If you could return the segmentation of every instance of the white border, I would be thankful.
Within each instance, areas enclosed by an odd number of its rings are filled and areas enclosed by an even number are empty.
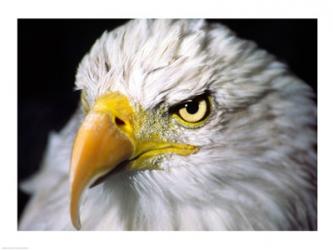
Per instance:
[[[325,246],[326,250],[332,247],[331,235],[333,207],[332,202],[332,145],[333,115],[331,102],[333,93],[332,89],[333,83],[331,74],[333,70],[332,39],[332,22],[329,1],[290,0],[270,1],[266,0],[250,1],[233,0],[228,2],[219,0],[189,1],[174,0],[170,1],[151,1],[141,0],[133,1],[123,0],[116,2],[110,0],[104,1],[71,1],[67,0],[49,1],[13,1],[5,3],[1,0],[0,7],[0,16],[1,20],[0,33],[1,37],[0,42],[0,109],[1,113],[0,120],[0,164],[0,250],[4,247],[28,247],[28,249],[118,249],[136,249],[141,247],[147,249],[187,249],[191,248],[200,249],[273,249],[320,249]],[[17,194],[17,54],[17,18],[88,18],[161,17],[198,17],[221,18],[318,18],[319,42],[318,67],[319,71],[318,98],[319,110],[318,114],[319,132],[318,146],[319,158],[318,162],[319,170],[319,232],[183,232],[152,232],[148,233],[138,232],[17,232],[16,228]]]

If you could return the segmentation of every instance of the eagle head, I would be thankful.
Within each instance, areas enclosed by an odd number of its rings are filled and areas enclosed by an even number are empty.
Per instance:
[[[80,203],[84,228],[129,229],[223,230],[254,229],[312,229],[316,227],[316,108],[313,101],[314,95],[310,87],[288,72],[287,67],[265,51],[257,48],[255,43],[240,39],[224,25],[208,23],[202,20],[133,20],[109,33],[104,33],[81,62],[76,75],[76,86],[81,92],[81,124],[76,134],[72,150],[70,174],[70,213],[73,225],[80,229]]]

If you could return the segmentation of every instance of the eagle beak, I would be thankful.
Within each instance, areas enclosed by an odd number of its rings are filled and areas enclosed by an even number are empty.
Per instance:
[[[119,93],[110,93],[97,99],[95,104],[87,115],[78,132],[73,146],[70,175],[70,214],[72,222],[76,229],[81,229],[80,216],[80,199],[86,188],[98,182],[102,177],[119,167],[126,165],[129,170],[143,170],[145,160],[158,155],[171,153],[185,156],[197,152],[198,148],[192,145],[174,143],[161,140],[160,138],[151,136],[145,140],[136,138],[134,130],[135,126],[134,121],[135,114],[127,98]]]
[[[72,223],[77,229],[81,229],[80,217],[79,213],[80,207],[80,199],[84,190],[102,176],[113,169],[125,160],[130,158],[133,153],[133,146],[128,136],[125,135],[122,127],[126,126],[126,115],[120,118],[103,111],[100,106],[98,106],[88,114],[82,124],[77,134],[73,147],[71,163],[70,178],[71,197],[70,202],[70,212]]]

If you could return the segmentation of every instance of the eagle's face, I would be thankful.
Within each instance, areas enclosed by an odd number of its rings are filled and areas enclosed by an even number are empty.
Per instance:
[[[92,223],[90,217],[106,220],[100,224],[114,223],[135,229],[249,229],[309,228],[316,223],[315,185],[314,181],[316,156],[313,147],[316,142],[316,134],[312,128],[315,124],[315,108],[311,100],[312,92],[307,86],[288,74],[284,66],[264,51],[257,49],[253,43],[236,38],[231,31],[220,25],[209,25],[202,21],[192,20],[175,21],[167,20],[138,20],[103,35],[84,58],[78,70],[76,84],[82,92],[81,101],[84,115],[74,143],[71,166],[71,215],[74,226],[80,228],[79,207],[81,194],[88,187],[104,180],[103,192],[99,186],[86,192],[88,196],[85,203],[83,224]],[[100,206],[96,205],[96,194],[104,196],[99,201]],[[111,210],[108,216],[101,216]]]

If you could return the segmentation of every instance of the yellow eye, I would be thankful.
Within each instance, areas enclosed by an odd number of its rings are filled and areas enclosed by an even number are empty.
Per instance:
[[[207,110],[207,104],[206,100],[201,100],[198,102],[194,101],[186,103],[185,103],[183,108],[179,109],[179,111],[178,111],[181,118],[188,122],[193,122],[191,123],[198,122],[204,118],[206,114]]]
[[[208,116],[210,112],[210,103],[206,95],[202,95],[204,96],[199,96],[191,100],[189,100],[172,108],[172,113],[174,113],[174,117],[184,125],[191,127],[195,127],[199,126],[205,121]]]

